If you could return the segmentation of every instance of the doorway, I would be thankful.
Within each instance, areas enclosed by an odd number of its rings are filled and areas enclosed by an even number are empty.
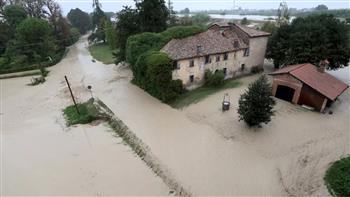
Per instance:
[[[279,85],[278,84],[275,96],[276,97],[281,99],[284,100],[291,102],[292,102],[294,95],[295,91],[294,89],[287,86]]]

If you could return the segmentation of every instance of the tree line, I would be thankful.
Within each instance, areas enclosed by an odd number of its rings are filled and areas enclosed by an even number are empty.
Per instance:
[[[21,70],[32,69],[38,66],[46,66],[57,63],[61,58],[67,46],[71,45],[79,39],[80,34],[79,30],[72,27],[67,19],[62,15],[62,11],[58,3],[53,0],[0,0],[0,70],[6,70],[17,71]]]

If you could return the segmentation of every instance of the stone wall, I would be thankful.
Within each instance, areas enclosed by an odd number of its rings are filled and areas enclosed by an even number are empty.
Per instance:
[[[204,75],[205,70],[208,69],[212,71],[219,70],[227,69],[227,78],[235,77],[240,75],[249,73],[252,67],[257,66],[263,66],[265,55],[267,41],[267,37],[259,37],[257,38],[252,38],[250,42],[249,56],[244,56],[244,50],[240,50],[228,53],[228,59],[224,61],[224,54],[216,54],[210,55],[211,63],[205,64],[205,57],[197,57],[190,59],[185,59],[177,61],[180,66],[180,68],[173,71],[172,75],[173,79],[179,79],[183,81],[184,86],[190,89],[199,86],[203,83]],[[190,60],[194,60],[194,66],[190,68]],[[194,82],[190,82],[190,77],[192,74],[194,77]],[[220,56],[220,61],[216,62],[216,56]],[[244,69],[241,68],[244,63]]]

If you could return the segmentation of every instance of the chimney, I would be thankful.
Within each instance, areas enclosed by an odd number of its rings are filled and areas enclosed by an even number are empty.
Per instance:
[[[197,45],[197,55],[202,52],[201,51],[202,46],[201,45]]]
[[[324,73],[327,66],[328,66],[329,62],[326,58],[325,60],[320,61],[318,70],[323,73]]]

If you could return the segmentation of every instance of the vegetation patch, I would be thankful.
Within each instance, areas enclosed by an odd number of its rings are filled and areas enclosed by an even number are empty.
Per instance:
[[[147,32],[131,36],[128,38],[126,46],[126,59],[131,65],[135,65],[136,62],[139,56],[149,51],[158,51],[164,46],[172,39],[178,39],[183,38],[197,34],[202,32],[206,30],[206,28],[198,26],[179,26],[175,27],[172,27],[160,33],[153,33]]]
[[[104,63],[105,64],[110,64],[114,63],[115,59],[114,55],[112,54],[116,51],[114,50],[112,50],[108,44],[103,43],[100,43],[93,45],[89,47],[89,50],[91,54],[95,59]]]
[[[79,115],[76,109],[75,105],[68,106],[68,107],[63,110],[64,115],[68,126],[79,124],[87,124],[99,119],[102,119],[103,117],[102,115],[95,106],[94,103],[94,99],[92,98],[86,102],[77,104],[77,107],[79,111]]]
[[[189,91],[179,96],[179,97],[169,104],[171,106],[174,108],[179,109],[186,107],[192,104],[197,103],[202,100],[213,94],[214,94],[222,90],[239,87],[242,83],[239,80],[235,79],[229,79],[223,82],[225,83],[222,86],[218,87],[207,86],[203,86],[191,91]]]
[[[350,157],[346,157],[337,161],[328,169],[324,178],[325,182],[326,185],[330,193],[334,196],[350,196]]]

